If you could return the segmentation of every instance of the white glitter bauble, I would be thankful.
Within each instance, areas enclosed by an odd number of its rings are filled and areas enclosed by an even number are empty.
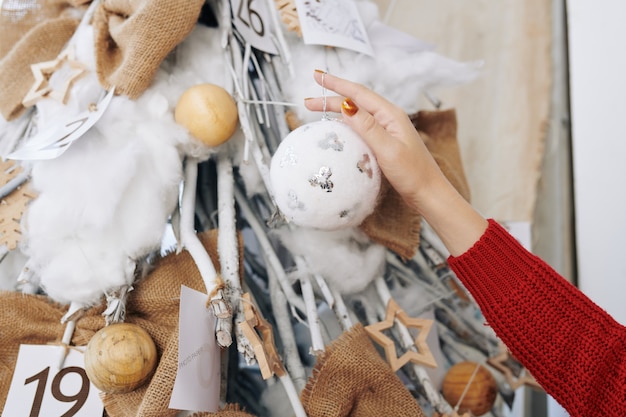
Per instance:
[[[280,144],[271,161],[270,176],[275,202],[287,221],[300,226],[328,230],[358,226],[375,209],[381,182],[380,170],[372,152],[366,144],[350,127],[339,121],[331,120],[323,120],[303,125],[291,132]]]

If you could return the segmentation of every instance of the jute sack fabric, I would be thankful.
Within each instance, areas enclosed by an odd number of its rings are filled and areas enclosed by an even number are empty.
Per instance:
[[[88,0],[45,0],[11,1],[7,0],[0,3],[0,59],[2,59],[24,35],[34,27],[49,20],[63,16],[69,17],[76,14],[74,8],[90,1]]]
[[[219,417],[255,417],[251,414],[247,413],[243,410],[242,411],[238,404],[227,404],[223,409],[215,413],[203,412],[193,414],[189,417],[214,417],[212,416]]]
[[[303,405],[309,417],[370,417],[374,416],[421,417],[425,416],[415,399],[374,347],[362,325],[357,324],[326,347],[326,351],[319,355],[311,377],[301,395]]]
[[[389,184],[385,178],[383,178],[379,202],[375,211],[363,221],[360,227],[372,240],[387,247],[405,259],[409,259],[414,256],[419,245],[420,228],[421,218],[418,212],[407,204],[402,198]],[[454,109],[438,111],[421,111],[410,116],[411,121],[442,171],[455,188],[469,201],[470,194],[462,163],[457,137],[457,124],[456,113]]]
[[[33,84],[35,80],[30,67],[31,64],[52,60],[57,57],[77,28],[79,21],[71,17],[59,17],[47,20],[33,27],[18,41],[0,62],[0,90],[2,94],[0,98],[0,112],[5,120],[11,121],[21,115],[25,108],[22,104],[22,100]]]
[[[107,394],[102,397],[108,417],[174,417],[178,411],[167,409],[178,366],[178,322],[180,287],[184,285],[199,291],[206,292],[203,281],[191,256],[185,250],[177,255],[171,254],[160,259],[151,274],[142,281],[137,283],[128,296],[126,322],[139,325],[148,332],[156,344],[159,360],[155,373],[149,383],[128,394]],[[68,307],[53,303],[47,297],[10,292],[1,292],[0,296],[3,312],[0,318],[0,333],[2,340],[0,347],[0,407],[4,407],[20,344],[46,344],[60,341],[65,327],[59,322]],[[106,306],[102,305],[88,310],[77,322],[72,344],[78,346],[86,345],[94,334],[105,325],[102,313]],[[219,271],[216,236],[218,231],[209,231],[198,235]]]
[[[94,20],[96,65],[99,81],[108,90],[115,85],[116,93],[126,95],[132,99],[139,97],[148,87],[162,61],[191,31],[197,22],[204,0],[103,0],[96,10]]]

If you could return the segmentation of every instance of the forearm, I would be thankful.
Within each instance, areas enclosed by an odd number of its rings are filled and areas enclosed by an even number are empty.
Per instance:
[[[472,247],[480,238],[488,227],[487,220],[476,211],[456,190],[442,175],[433,179],[432,183],[425,186],[423,190],[417,191],[415,199],[417,208],[424,218],[438,235],[452,256],[459,256]]]

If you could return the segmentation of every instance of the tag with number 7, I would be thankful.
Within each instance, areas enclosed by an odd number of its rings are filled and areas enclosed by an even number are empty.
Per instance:
[[[99,396],[99,390],[91,384],[85,372],[84,367],[83,353],[74,348],[69,349],[63,368],[58,370],[58,358],[65,347],[48,345],[21,345],[18,356],[11,384],[2,416],[17,416],[40,417],[52,416],[67,417],[87,417],[102,416],[104,408]]]

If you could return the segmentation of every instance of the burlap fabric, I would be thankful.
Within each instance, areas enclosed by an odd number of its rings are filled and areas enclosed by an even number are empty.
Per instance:
[[[147,89],[163,59],[190,33],[197,21],[204,0],[103,0],[94,14],[95,46],[97,74],[100,82],[107,90],[115,85],[116,93],[126,95],[131,98],[137,98]]]
[[[360,227],[372,240],[387,247],[405,259],[413,258],[419,244],[420,225],[421,219],[418,212],[408,205],[383,177],[380,200],[374,213],[367,217]],[[457,139],[457,123],[455,109],[440,111],[421,111],[409,117],[444,174],[463,196],[469,201],[470,194],[463,167]]]
[[[111,417],[163,417],[174,416],[178,411],[167,409],[176,374],[178,351],[178,322],[180,289],[181,284],[205,293],[205,287],[194,261],[187,251],[177,255],[171,254],[159,260],[154,271],[144,280],[136,284],[128,299],[126,322],[138,324],[148,332],[156,344],[159,361],[154,375],[149,383],[128,394],[103,395],[103,400],[107,414]],[[61,340],[64,328],[59,321],[68,308],[51,302],[47,297],[8,292],[1,292],[0,297],[2,312],[0,319],[0,333],[2,340],[0,347],[0,409],[5,403],[20,344],[45,344]],[[78,346],[86,345],[94,333],[104,326],[104,319],[101,314],[105,306],[101,305],[88,310],[77,322],[72,344]],[[198,235],[219,271],[217,260],[216,231],[211,231]]]
[[[220,417],[255,417],[251,414],[247,413],[243,410],[241,410],[240,406],[236,404],[227,404],[224,408],[219,411],[215,413],[211,413],[205,412],[192,414],[190,417],[213,417],[211,416]]]
[[[399,378],[382,358],[371,342],[362,325],[357,323],[351,330],[344,333],[326,348],[325,352],[318,356],[313,373],[301,395],[303,405],[309,417],[364,417],[383,416],[406,417],[425,417],[417,402]]]
[[[33,27],[17,42],[0,62],[0,90],[2,94],[0,98],[0,112],[6,120],[12,120],[19,116],[24,110],[22,103],[23,98],[32,86],[35,80],[30,68],[30,64],[51,60],[57,57],[75,31],[79,21],[71,17],[58,17],[49,19]],[[3,27],[1,37],[8,29]]]

